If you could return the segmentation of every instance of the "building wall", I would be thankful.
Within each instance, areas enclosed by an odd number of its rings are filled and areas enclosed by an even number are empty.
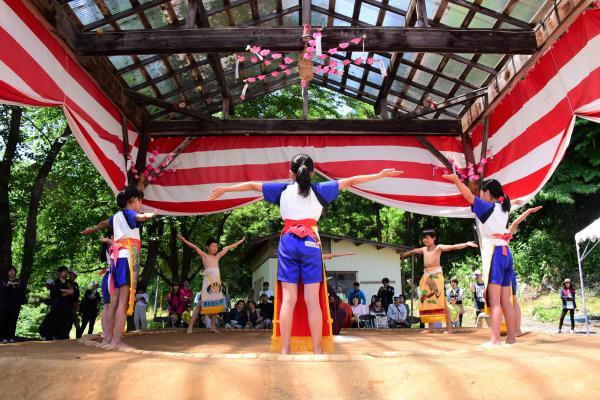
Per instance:
[[[253,296],[255,300],[258,300],[258,294],[262,288],[262,282],[269,282],[271,290],[275,291],[275,287],[277,274],[277,258],[268,258],[252,273],[252,287],[254,290],[254,294]]]

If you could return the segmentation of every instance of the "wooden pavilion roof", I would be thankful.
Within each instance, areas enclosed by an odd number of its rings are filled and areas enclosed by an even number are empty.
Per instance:
[[[491,85],[499,95],[521,71],[523,65],[515,65],[514,54],[524,55],[521,64],[529,62],[558,30],[562,20],[548,28],[548,23],[575,12],[586,0],[563,0],[557,7],[554,1],[541,0],[127,0],[30,0],[55,27],[86,68],[138,129],[153,133],[210,131],[213,123],[217,133],[236,133],[246,125],[224,124],[214,115],[221,112],[224,119],[235,113],[246,77],[268,74],[279,67],[275,61],[269,66],[241,62],[239,80],[234,75],[236,52],[243,52],[247,43],[281,51],[295,60],[303,45],[301,39],[303,22],[323,29],[324,49],[348,38],[365,35],[365,53],[383,60],[388,76],[383,77],[378,66],[365,64],[345,66],[343,75],[316,74],[312,83],[373,105],[377,113],[402,123],[383,122],[373,129],[388,133],[435,133],[461,134],[478,122],[493,99],[489,94]],[[245,101],[299,83],[300,77],[294,73],[265,79],[249,88]],[[306,132],[285,121],[272,121],[264,127],[271,132]],[[333,56],[340,60],[361,55],[354,47],[354,51]],[[335,129],[322,122],[316,132],[326,133]],[[569,6],[561,13],[560,4]],[[264,128],[253,126],[257,132]]]

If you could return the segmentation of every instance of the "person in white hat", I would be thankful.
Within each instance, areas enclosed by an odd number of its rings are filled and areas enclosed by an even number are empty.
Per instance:
[[[566,278],[563,282],[563,287],[560,291],[560,295],[562,302],[562,311],[560,319],[558,333],[560,334],[562,331],[563,322],[567,312],[570,314],[571,325],[571,329],[570,333],[573,334],[574,332],[574,312],[576,308],[575,295],[575,291],[572,284],[570,279]]]
[[[472,278],[474,278],[474,281],[471,281],[470,286],[473,297],[474,302],[475,314],[475,321],[481,312],[484,312],[485,304],[485,295],[484,297],[485,289],[485,282],[484,284],[482,273],[480,269],[474,271]]]

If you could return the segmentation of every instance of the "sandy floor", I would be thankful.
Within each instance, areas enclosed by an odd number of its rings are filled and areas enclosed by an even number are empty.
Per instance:
[[[228,398],[243,399],[360,399],[368,396],[373,399],[488,399],[508,396],[528,399],[600,399],[600,338],[595,336],[530,334],[523,337],[520,344],[509,348],[482,351],[475,347],[486,339],[487,331],[465,330],[455,335],[423,335],[415,331],[348,331],[336,339],[336,353],[371,355],[370,360],[339,362],[289,362],[235,359],[201,359],[153,354],[141,355],[101,349],[84,345],[74,341],[21,343],[0,346],[0,369],[2,377],[1,399],[191,399]],[[227,332],[219,335],[199,333],[190,336],[179,333],[130,336],[126,342],[143,350],[191,353],[244,353],[268,351],[270,332]]]

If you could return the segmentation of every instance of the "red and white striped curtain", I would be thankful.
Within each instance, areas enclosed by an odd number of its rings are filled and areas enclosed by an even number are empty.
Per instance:
[[[444,166],[412,137],[307,137],[282,135],[271,137],[197,137],[174,161],[175,172],[163,174],[151,183],[145,191],[145,205],[166,214],[183,215],[212,213],[231,209],[260,200],[255,193],[230,193],[218,201],[206,202],[210,188],[250,180],[264,181],[287,180],[290,157],[301,152],[312,155],[319,173],[331,179],[376,172],[383,168],[392,167],[406,171],[403,176],[370,183],[352,189],[354,193],[383,204],[423,214],[452,217],[471,217],[469,208],[454,186],[441,178]],[[588,11],[577,20],[568,31],[511,92],[491,115],[488,147],[493,155],[486,166],[486,177],[496,178],[505,185],[505,190],[511,198],[529,199],[537,193],[549,178],[562,158],[568,145],[576,116],[600,122],[600,11]],[[125,185],[125,175],[120,117],[117,109],[41,22],[18,0],[0,0],[0,101],[14,104],[40,106],[61,105],[80,144],[95,167],[115,192]],[[452,137],[431,137],[429,141],[446,156],[465,165],[461,142]],[[155,138],[148,151],[158,151],[157,159],[164,159],[182,142],[183,138]],[[476,156],[480,153],[481,129],[476,129],[473,135]],[[130,129],[129,138],[135,158],[138,135]]]

